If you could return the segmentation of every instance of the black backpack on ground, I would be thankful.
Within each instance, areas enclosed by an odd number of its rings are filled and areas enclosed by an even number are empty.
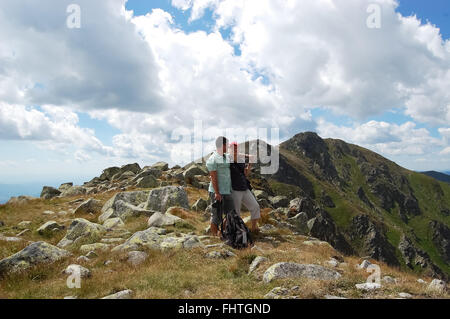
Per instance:
[[[225,213],[225,217],[222,221],[221,228],[221,233],[222,237],[226,244],[230,246],[235,249],[241,249],[246,248],[253,245],[253,241],[251,237],[250,232],[248,228],[245,224],[241,217],[237,213],[234,209],[232,211]]]

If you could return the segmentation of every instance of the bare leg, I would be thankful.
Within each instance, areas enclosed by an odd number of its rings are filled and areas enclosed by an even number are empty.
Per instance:
[[[218,229],[217,225],[216,225],[213,223],[211,223],[210,230],[212,235],[214,236],[218,236]]]
[[[258,225],[257,227],[257,223],[259,219],[253,219],[251,222],[251,231],[254,232],[258,232],[259,230]]]

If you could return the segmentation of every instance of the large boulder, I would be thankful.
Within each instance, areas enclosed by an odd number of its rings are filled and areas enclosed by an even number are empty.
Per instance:
[[[168,163],[164,162],[158,162],[154,164],[150,167],[153,168],[155,168],[161,171],[167,171],[169,167]]]
[[[159,244],[162,240],[161,235],[166,234],[166,230],[161,228],[151,227],[145,230],[137,232],[134,234],[122,244],[112,249],[113,252],[127,251],[134,250],[141,250],[144,248],[148,248],[159,249]]]
[[[38,234],[42,236],[49,236],[59,231],[64,229],[66,227],[63,225],[59,225],[57,222],[53,221],[49,221],[41,225],[37,230]]]
[[[101,225],[94,223],[88,221],[87,219],[77,218],[72,221],[67,232],[65,236],[56,246],[63,248],[72,245],[82,243],[93,243],[99,240],[106,231],[105,227]]]
[[[199,198],[194,204],[192,207],[192,210],[197,211],[205,211],[208,205],[208,202],[204,199],[203,198]]]
[[[128,164],[124,165],[120,168],[120,172],[124,173],[129,171],[135,173],[133,174],[138,174],[141,170],[139,164],[135,163],[131,164]]]
[[[64,183],[59,186],[58,190],[62,192],[68,189],[73,186],[73,183],[71,182],[67,182],[69,183]]]
[[[90,213],[95,214],[99,212],[101,210],[102,206],[100,201],[95,199],[90,198],[79,205],[74,211],[74,215],[83,214],[88,214]]]
[[[82,186],[73,186],[69,188],[68,188],[61,193],[60,196],[61,197],[78,196],[86,194],[86,188],[85,188]]]
[[[45,263],[51,263],[61,259],[69,256],[71,254],[67,251],[42,241],[39,242],[35,242],[31,244],[22,250],[15,254],[0,261],[0,274],[1,274],[13,271],[24,270],[32,266]]]
[[[199,165],[193,164],[183,172],[183,177],[186,182],[190,184],[194,183],[193,182],[194,177],[197,175],[204,176],[208,175],[208,172]]]
[[[286,278],[306,278],[318,280],[335,280],[340,278],[341,274],[338,272],[318,265],[306,264],[300,264],[288,262],[282,262],[273,265],[266,270],[263,276],[263,282],[268,283],[275,279]]]
[[[159,186],[159,182],[158,181],[153,175],[147,175],[140,178],[136,181],[136,187],[143,188],[154,188]]]
[[[161,227],[174,225],[178,222],[182,221],[182,219],[178,217],[166,212],[166,213],[155,212],[149,219],[148,222],[148,226]]]
[[[41,192],[40,197],[44,199],[50,199],[59,196],[61,193],[62,192],[53,187],[49,186],[44,186]]]
[[[103,223],[106,220],[110,218],[120,217],[123,220],[129,217],[134,216],[151,216],[153,212],[142,208],[146,203],[149,195],[149,191],[133,191],[131,192],[122,192],[116,194],[105,203],[101,210],[102,213],[99,217],[99,222]]]
[[[164,212],[169,208],[175,206],[181,207],[190,210],[187,194],[184,187],[178,186],[166,186],[151,190],[149,194],[146,206],[146,209],[155,211]]]
[[[106,169],[105,168],[99,178],[99,179],[103,181],[107,180],[111,181],[113,176],[119,172],[120,170],[120,168],[118,167],[110,167]]]

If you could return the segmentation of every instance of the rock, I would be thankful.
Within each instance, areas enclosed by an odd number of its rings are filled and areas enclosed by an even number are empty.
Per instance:
[[[304,264],[300,264],[289,262],[282,262],[273,265],[267,269],[263,276],[263,282],[268,283],[275,279],[284,278],[307,278],[319,280],[335,280],[340,278],[341,274],[338,272],[318,265]]]
[[[139,251],[131,251],[129,252],[128,253],[128,257],[127,261],[134,266],[136,266],[142,263],[147,259],[148,255],[147,253]]]
[[[264,296],[265,299],[282,299],[287,298],[285,297],[289,295],[289,289],[281,287],[274,287],[270,292],[265,295]]]
[[[50,199],[58,196],[62,193],[60,191],[53,187],[49,186],[44,186],[41,192],[40,197],[44,199]]]
[[[124,165],[120,168],[120,172],[124,173],[127,172],[131,172],[135,174],[138,174],[141,170],[140,165],[138,163],[134,163],[132,164],[128,164]]]
[[[208,252],[205,256],[205,258],[214,259],[225,259],[230,257],[234,257],[237,255],[232,252],[228,250],[224,249],[225,250],[218,251],[214,251]]]
[[[423,284],[427,284],[427,282],[422,279],[418,279],[417,282]]]
[[[20,232],[15,236],[20,237],[29,232],[31,231],[28,229],[24,229],[24,230]]]
[[[152,168],[159,169],[157,170],[163,171],[167,171],[169,167],[167,163],[165,162],[158,162],[154,164],[150,167]]]
[[[51,263],[61,259],[69,256],[71,254],[67,251],[42,241],[39,242],[35,242],[31,244],[22,250],[15,254],[9,257],[5,258],[0,261],[0,274],[8,272],[13,271],[23,270],[35,265],[46,263]]]
[[[30,196],[26,196],[20,195],[22,196],[12,197],[10,198],[7,203],[9,205],[22,205],[27,203],[32,200],[36,199],[38,198]]]
[[[177,206],[189,210],[190,208],[189,206],[187,194],[184,188],[180,186],[167,186],[155,189],[150,191],[147,202],[146,209],[155,211],[164,212],[169,208],[173,206]]]
[[[350,235],[351,239],[355,241],[357,240],[362,241],[362,254],[367,255],[374,259],[384,262],[392,266],[398,266],[399,264],[395,252],[395,248],[391,245],[379,226],[375,225],[367,215],[359,215],[352,218]]]
[[[89,251],[86,255],[87,258],[90,259],[94,259],[98,257],[97,253],[94,252],[96,251]]]
[[[75,264],[70,264],[63,272],[63,274],[70,275],[74,275],[79,274],[80,276],[80,278],[90,278],[91,276],[91,271],[88,269],[82,266]]]
[[[151,227],[151,226],[160,227],[174,225],[178,222],[183,220],[182,219],[169,213],[165,213],[165,214],[159,212],[155,212],[149,219],[148,222],[148,226]]]
[[[93,223],[81,218],[77,218],[72,221],[67,232],[65,236],[56,246],[63,248],[73,244],[77,244],[81,242],[87,243],[91,243],[95,242],[100,239],[102,235],[106,232],[106,229],[101,225]]]
[[[120,170],[120,168],[118,167],[110,167],[106,169],[105,168],[99,178],[101,181],[107,180],[111,181],[113,176],[119,172]]]
[[[261,256],[257,256],[252,262],[249,268],[248,274],[250,274],[254,272],[260,265],[268,260],[266,257]]]
[[[289,199],[285,196],[276,196],[274,197],[270,197],[269,199],[271,203],[274,208],[287,207],[289,204]]]
[[[62,299],[78,299],[77,296],[66,296]]]
[[[160,248],[159,244],[161,243],[162,239],[160,235],[166,234],[166,230],[162,228],[151,227],[145,230],[137,232],[134,234],[122,244],[112,249],[112,252],[132,250],[137,250],[145,248],[149,248],[158,249]]]
[[[79,205],[74,211],[74,215],[83,214],[88,214],[90,213],[95,214],[101,211],[102,206],[100,201],[95,199],[90,198],[84,202]]]
[[[159,183],[155,177],[151,175],[147,175],[138,179],[136,182],[137,182],[136,187],[143,188],[154,188],[159,186]]]
[[[309,220],[310,219],[316,216],[313,199],[307,198],[296,198],[292,200],[291,200],[289,204],[289,210],[288,217],[290,217],[294,216],[299,213],[303,212],[307,214]]]
[[[430,258],[428,254],[414,245],[410,238],[404,235],[403,235],[399,243],[398,247],[402,255],[406,265],[410,268],[414,269],[418,266],[424,270],[426,275],[442,278],[446,277],[442,270],[433,263]]]
[[[22,238],[16,237],[6,237],[0,234],[0,241],[13,242],[19,242],[23,240]]]
[[[103,243],[93,243],[95,244],[90,244],[82,245],[79,250],[81,253],[85,254],[91,252],[108,252],[110,249],[110,245]]]
[[[397,282],[398,281],[394,278],[390,276],[384,276],[382,279],[383,283],[390,284],[396,284]]]
[[[339,263],[336,259],[332,258],[326,262],[328,266],[333,267],[338,267],[339,265]]]
[[[400,298],[409,299],[413,298],[413,296],[411,294],[402,292],[398,294]]]
[[[60,195],[60,197],[78,196],[86,194],[86,190],[84,187],[80,186],[73,186],[63,191]]]
[[[73,183],[71,182],[67,183],[64,183],[59,186],[58,190],[62,192],[73,186]]]
[[[349,255],[353,253],[353,249],[352,248],[345,239],[343,235],[338,231],[336,226],[333,220],[326,211],[321,210],[316,212],[316,216],[308,221],[307,224],[309,231],[310,236],[314,237],[327,242],[331,244],[334,248],[345,254]]]
[[[124,290],[119,292],[118,292],[114,294],[106,296],[101,299],[131,299],[133,295],[133,291],[131,290]]]
[[[109,244],[119,244],[124,242],[126,240],[123,238],[104,238],[99,242]]]
[[[366,291],[370,290],[374,290],[379,289],[381,288],[381,284],[375,283],[365,283],[361,284],[356,284],[355,287],[359,290],[366,290]]]
[[[201,241],[198,236],[189,236],[183,243],[183,248],[188,249],[190,249],[200,247],[204,247],[204,245]]]
[[[335,205],[331,197],[328,195],[324,193],[323,193],[321,198],[320,199],[321,203],[326,207],[330,208],[334,208],[335,206]]]
[[[430,226],[432,234],[432,238],[433,242],[439,253],[448,265],[450,262],[450,228],[444,224],[440,222],[436,221],[431,221]]]
[[[205,170],[199,165],[194,164],[192,165],[184,171],[183,176],[184,180],[189,184],[192,184],[192,181],[195,175],[205,176],[209,173]]]
[[[55,215],[55,212],[48,210],[45,211],[41,214],[49,216]]]
[[[86,256],[79,256],[76,260],[77,262],[82,263],[86,263],[90,262],[89,258]]]
[[[205,211],[208,205],[208,202],[202,198],[199,198],[194,204],[192,207],[192,210],[197,211]]]
[[[265,191],[261,190],[253,190],[253,192],[257,200],[268,199],[268,195]]]
[[[49,221],[41,225],[37,230],[38,234],[42,236],[48,236],[53,234],[56,232],[63,230],[65,227],[66,226],[60,225],[54,221]]]
[[[429,284],[427,288],[427,292],[432,293],[442,293],[446,292],[446,283],[442,280],[437,279],[433,279],[431,283]]]
[[[296,232],[302,235],[306,235],[310,232],[309,231],[307,224],[308,218],[307,214],[305,212],[301,212],[294,216],[295,217],[288,218],[288,222],[292,224],[295,228]]]
[[[117,217],[115,218],[111,218],[104,221],[103,225],[106,229],[108,231],[118,228],[123,228],[125,225],[122,220],[121,218]]]
[[[127,217],[132,216],[141,216],[147,214],[151,216],[151,212],[138,207],[141,203],[146,203],[147,199],[148,199],[149,191],[133,191],[131,192],[121,192],[116,194],[106,202],[103,206],[101,210],[102,213],[99,217],[99,222],[103,223],[106,219],[116,217],[121,217],[123,220],[125,215]]]
[[[31,226],[32,222],[30,221],[23,221],[17,224],[19,225],[16,225],[20,228],[25,228]]]

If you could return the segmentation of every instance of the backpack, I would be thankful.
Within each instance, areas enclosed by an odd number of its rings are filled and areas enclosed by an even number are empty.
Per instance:
[[[226,213],[221,225],[221,233],[225,243],[235,249],[241,249],[246,248],[253,245],[253,241],[251,237],[250,232],[248,228],[245,224],[241,217],[237,213],[234,209],[231,211]]]

